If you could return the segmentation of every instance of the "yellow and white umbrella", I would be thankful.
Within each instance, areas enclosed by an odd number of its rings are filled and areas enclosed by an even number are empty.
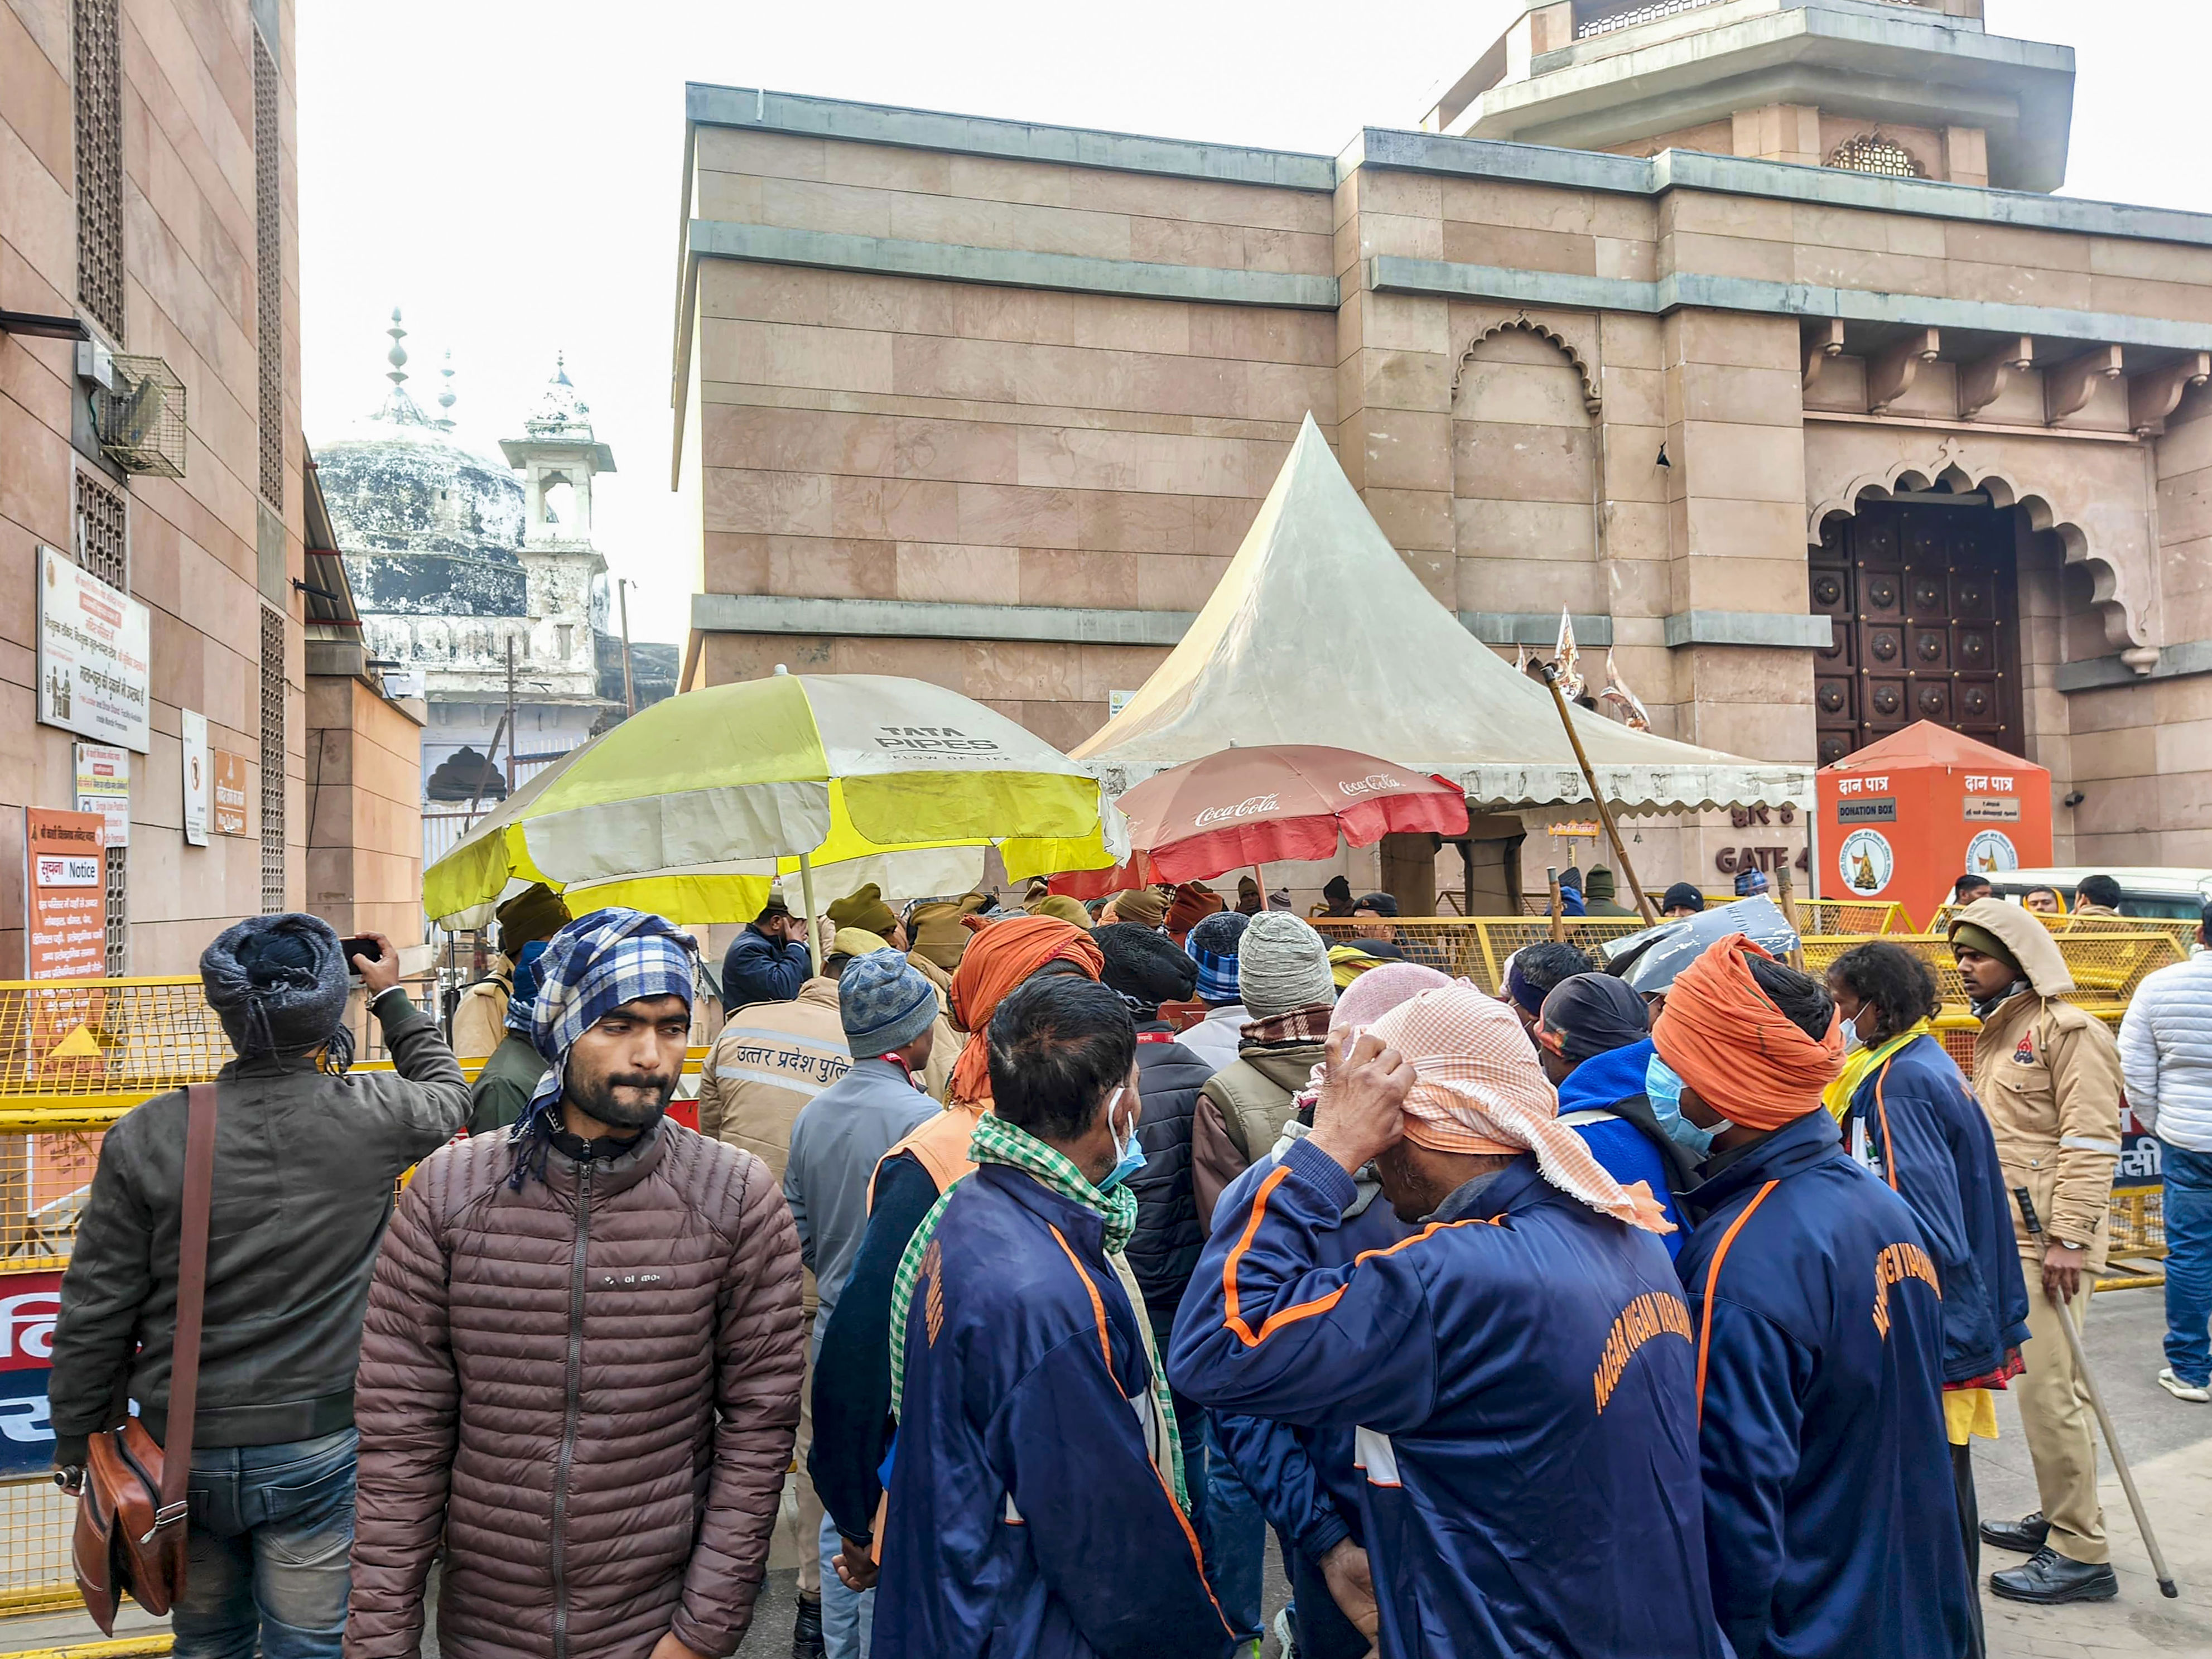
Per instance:
[[[424,872],[426,911],[450,926],[478,925],[512,881],[543,881],[569,894],[571,908],[624,903],[697,922],[742,921],[758,915],[775,874],[800,874],[811,920],[816,871],[855,884],[878,878],[893,891],[944,892],[948,876],[976,869],[981,848],[997,845],[1011,877],[1109,866],[1128,853],[1126,823],[1087,771],[1011,720],[957,693],[917,680],[893,677],[790,675],[781,669],[770,678],[688,692],[642,710],[532,779]]]

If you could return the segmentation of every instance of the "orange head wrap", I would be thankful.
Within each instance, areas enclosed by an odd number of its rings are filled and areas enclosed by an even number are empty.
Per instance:
[[[964,1045],[951,1079],[947,1095],[951,1102],[981,1108],[991,1103],[988,1043],[980,1037],[999,1003],[1018,986],[1052,961],[1065,959],[1077,963],[1089,978],[1099,980],[1104,965],[1103,955],[1086,931],[1052,916],[1026,916],[991,923],[971,915],[962,920],[975,933],[952,975],[948,994],[953,1022],[977,1037]]]
[[[1223,910],[1225,907],[1223,900],[1217,893],[1199,883],[1186,883],[1177,887],[1164,918],[1165,931],[1179,940],[1207,915]]]
[[[1652,1033],[1659,1056],[1706,1103],[1732,1122],[1763,1131],[1775,1130],[1821,1106],[1822,1090],[1840,1073],[1844,1054],[1839,1019],[1832,1016],[1826,1036],[1816,1042],[1778,1008],[1752,975],[1751,958],[1772,957],[1741,933],[1716,941],[1675,978]]]

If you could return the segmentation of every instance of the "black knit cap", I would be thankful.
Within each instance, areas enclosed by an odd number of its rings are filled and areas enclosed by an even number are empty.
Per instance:
[[[1154,1011],[1161,1002],[1188,1000],[1195,990],[1199,969],[1192,957],[1164,935],[1134,924],[1115,923],[1095,928],[1090,936],[1105,959],[1102,981],[1139,1007]]]

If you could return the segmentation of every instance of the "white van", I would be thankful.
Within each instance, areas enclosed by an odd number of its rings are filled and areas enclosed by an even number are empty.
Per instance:
[[[2077,884],[2094,874],[2112,877],[2121,887],[2120,913],[2124,915],[2198,921],[2206,905],[2212,904],[2212,870],[2175,867],[2077,866],[2018,870],[1991,873],[1988,876],[1996,896],[2015,899],[2037,888],[2053,888],[2063,896],[2069,912],[2075,908]]]

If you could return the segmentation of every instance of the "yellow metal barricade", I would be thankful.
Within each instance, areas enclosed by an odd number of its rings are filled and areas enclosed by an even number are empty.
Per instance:
[[[1910,933],[1912,927],[1901,905],[1893,902],[1856,899],[1814,899],[1796,896],[1793,901],[1796,925],[1802,935],[1843,935],[1861,936]]]
[[[1457,977],[1464,977],[1495,994],[1501,986],[1505,963],[1517,950],[1550,939],[1549,920],[1532,917],[1449,918],[1314,919],[1312,924],[1331,946],[1370,938],[1393,944],[1410,960]],[[1564,939],[1591,954],[1601,965],[1603,944],[1638,931],[1644,925],[1631,918],[1566,918],[1563,924]]]

